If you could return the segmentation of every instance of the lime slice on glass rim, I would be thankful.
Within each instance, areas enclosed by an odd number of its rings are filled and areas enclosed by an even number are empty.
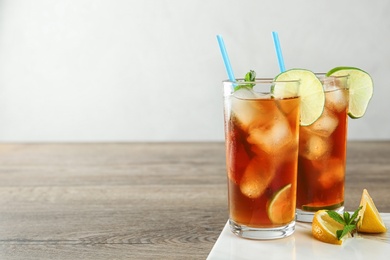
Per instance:
[[[348,79],[349,91],[349,103],[348,114],[351,118],[356,119],[362,117],[365,113],[369,102],[372,97],[373,93],[373,82],[371,76],[366,72],[358,68],[352,67],[336,67],[329,71],[326,75],[329,76],[338,76],[349,75]]]
[[[312,71],[303,69],[291,69],[281,73],[275,77],[275,81],[279,81],[300,80],[299,90],[300,100],[300,126],[306,126],[310,125],[316,121],[322,114],[324,109],[325,100],[325,96],[323,88],[322,83]],[[288,97],[289,93],[288,88],[286,88],[282,85],[275,84],[271,90],[276,97]]]

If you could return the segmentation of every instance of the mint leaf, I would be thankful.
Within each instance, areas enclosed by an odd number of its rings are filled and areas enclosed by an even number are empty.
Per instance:
[[[344,220],[347,225],[350,224],[351,221],[349,212],[345,212],[343,213],[344,219]]]
[[[338,215],[340,214],[332,210],[328,210],[327,213],[330,217],[339,223],[344,225],[347,224],[344,220],[342,216]]]
[[[256,75],[255,71],[251,70],[245,75],[244,80],[246,82],[252,82],[256,80]],[[256,85],[252,83],[242,83],[236,86],[235,85],[234,91],[236,91],[240,89],[241,88],[251,88],[251,89]]]
[[[336,235],[339,241],[342,237],[343,231],[343,230],[337,230],[336,233]]]
[[[245,81],[248,82],[248,81],[251,82],[255,81],[256,77],[256,75],[255,71],[251,70],[245,75]]]
[[[330,210],[327,211],[327,214],[333,219],[344,226],[342,230],[338,230],[336,231],[336,235],[338,239],[339,240],[346,235],[350,233],[353,237],[353,233],[356,229],[357,224],[359,221],[360,217],[357,219],[359,211],[360,211],[362,207],[359,207],[351,216],[349,212],[344,212],[342,216],[338,213],[334,211]]]
[[[355,220],[357,217],[359,212],[362,208],[362,206],[360,206],[353,214],[351,218],[351,219]],[[358,223],[360,218],[357,220],[356,219],[356,223]]]
[[[343,230],[339,230],[336,232],[338,240],[339,240],[343,237],[349,233],[350,233],[356,229],[356,225],[346,225]]]

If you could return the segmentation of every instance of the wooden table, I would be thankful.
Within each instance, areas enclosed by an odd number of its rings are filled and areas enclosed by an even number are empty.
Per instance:
[[[227,220],[227,209],[224,143],[82,143],[52,144],[0,144],[0,259],[188,259],[206,259]],[[363,188],[367,188],[381,212],[390,212],[389,192],[390,184],[390,141],[380,142],[349,142],[346,188],[346,210],[357,208]]]

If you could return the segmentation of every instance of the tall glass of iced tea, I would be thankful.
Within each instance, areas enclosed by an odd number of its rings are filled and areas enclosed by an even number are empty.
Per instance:
[[[341,213],[344,209],[344,191],[346,160],[347,124],[347,119],[349,99],[348,82],[348,76],[327,77],[324,75],[316,74],[322,83],[325,94],[325,105],[324,110],[320,118],[310,126],[300,126],[297,192],[297,221],[311,222],[315,212],[321,209],[331,209]]]
[[[252,82],[245,82],[241,80],[223,82],[224,92],[224,99],[226,159],[228,186],[229,221],[232,232],[239,236],[254,239],[272,239],[284,237],[293,234],[295,227],[296,190],[298,146],[300,99],[298,94],[299,88],[299,81],[285,81],[276,82],[271,79],[257,79]],[[276,97],[271,93],[275,86],[288,88],[288,96]]]

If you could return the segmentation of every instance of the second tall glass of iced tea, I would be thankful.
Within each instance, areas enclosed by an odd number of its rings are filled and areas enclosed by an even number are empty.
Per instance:
[[[315,212],[321,209],[331,209],[341,213],[344,209],[344,189],[346,165],[347,124],[349,99],[348,82],[348,76],[331,77],[327,77],[318,73],[317,76],[323,84],[325,95],[325,105],[324,110],[320,118],[311,125],[300,127],[297,191],[297,221],[311,222]]]
[[[239,236],[254,239],[274,239],[291,235],[295,228],[296,189],[298,145],[300,98],[298,93],[299,87],[299,81],[283,82],[276,82],[271,79],[257,79],[253,82],[233,81],[224,81],[224,100],[226,159],[228,186],[229,222],[232,232]],[[288,88],[289,95],[284,97],[276,97],[270,92],[276,86]],[[245,87],[246,83],[250,87]]]

